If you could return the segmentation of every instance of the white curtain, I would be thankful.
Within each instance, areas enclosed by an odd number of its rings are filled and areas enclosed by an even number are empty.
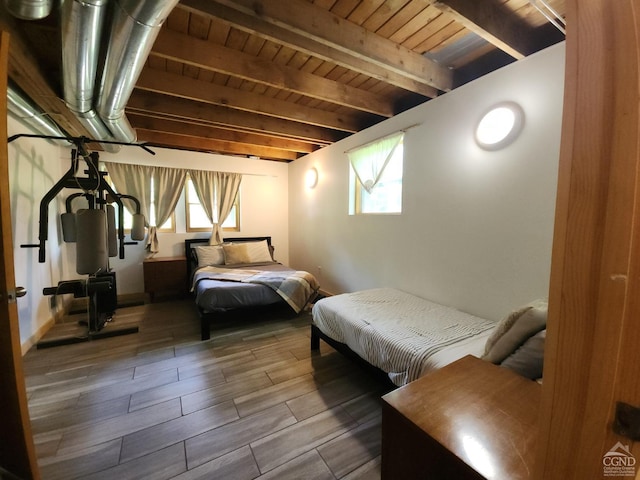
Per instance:
[[[365,145],[358,147],[346,152],[359,182],[366,191],[370,193],[379,181],[389,161],[392,157],[396,149],[402,141],[404,136],[404,132],[398,132]]]
[[[159,243],[157,235],[157,227],[167,221],[174,210],[185,182],[186,170],[152,166],[144,166],[128,164],[105,162],[107,170],[117,192],[134,196],[140,201],[141,211],[145,217],[148,228],[146,247],[153,255],[159,251]],[[155,222],[150,223],[152,203],[155,208]],[[132,203],[124,202],[131,214],[135,213],[132,209]]]
[[[219,172],[194,170],[190,170],[189,173],[193,182],[195,190],[209,220],[213,224],[211,237],[209,243],[213,245],[223,242],[221,226],[228,216],[234,204],[240,185],[242,178],[242,174]]]
[[[141,212],[144,215],[147,222],[150,217],[151,199],[151,182],[154,167],[128,164],[105,162],[108,173],[115,188],[116,192],[133,196],[140,202]],[[127,209],[132,215],[136,213],[133,202],[124,199],[123,203]]]
[[[159,250],[159,241],[157,235],[157,228],[165,223],[174,211],[186,179],[186,171],[182,169],[167,168],[161,167],[154,167],[153,178],[153,201],[155,212],[155,225],[150,225],[146,244],[147,248],[150,252],[156,254]]]

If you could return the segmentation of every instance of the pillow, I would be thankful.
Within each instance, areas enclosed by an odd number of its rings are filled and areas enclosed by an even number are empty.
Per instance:
[[[263,240],[264,241],[252,242],[246,242],[226,244],[222,245],[224,253],[225,264],[229,265],[240,264],[258,263],[273,262],[273,261],[267,241]]]
[[[537,300],[525,306],[515,310],[500,321],[486,342],[484,354],[482,358],[496,364],[499,364],[532,336],[546,328],[547,310],[547,304],[546,300]]]
[[[211,265],[223,265],[225,261],[222,245],[212,245],[210,246],[198,246],[194,247],[194,248],[198,262],[198,267],[201,267]]]
[[[525,377],[534,380],[541,378],[543,370],[544,350],[546,334],[546,328],[531,337],[520,347],[512,354],[505,359],[501,364],[501,366],[508,368]]]

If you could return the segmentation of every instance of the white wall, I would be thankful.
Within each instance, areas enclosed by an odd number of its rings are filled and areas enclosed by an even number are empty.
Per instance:
[[[40,139],[20,138],[8,145],[10,196],[13,233],[15,276],[16,285],[26,287],[28,294],[17,301],[20,327],[20,338],[23,345],[35,341],[34,336],[39,329],[54,317],[56,310],[62,306],[59,301],[52,305],[52,297],[45,297],[42,293],[43,288],[57,285],[60,280],[70,278],[69,252],[62,240],[62,234],[57,220],[65,204],[59,199],[52,201],[49,206],[48,240],[46,244],[46,263],[38,263],[38,248],[20,248],[20,244],[37,244],[39,240],[39,208],[42,197],[70,167],[70,162],[61,159],[63,155],[68,160],[67,149]],[[8,121],[8,136],[20,133],[34,133],[9,116]]]
[[[291,266],[316,273],[324,291],[339,293],[380,286],[392,286],[488,318],[498,319],[514,307],[539,297],[547,296],[557,177],[563,94],[564,48],[561,44],[522,60],[292,163],[289,167],[290,194],[289,209]],[[406,131],[405,144],[402,215],[348,216],[349,166],[344,151],[414,124],[420,125]],[[475,145],[473,136],[476,123],[489,106],[504,100],[516,101],[524,109],[526,118],[523,132],[513,144],[497,152],[485,152]],[[313,165],[320,173],[316,189],[309,190],[304,187],[304,172]]]

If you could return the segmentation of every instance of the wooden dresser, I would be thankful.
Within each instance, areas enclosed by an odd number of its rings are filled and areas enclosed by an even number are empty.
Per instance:
[[[468,356],[383,396],[382,443],[382,479],[503,479],[508,480],[527,479],[532,471],[537,433],[538,410],[542,385],[472,356]]]
[[[186,257],[153,257],[143,260],[144,284],[145,293],[149,294],[150,300],[153,303],[156,294],[171,295],[175,296],[187,294],[187,268]]]

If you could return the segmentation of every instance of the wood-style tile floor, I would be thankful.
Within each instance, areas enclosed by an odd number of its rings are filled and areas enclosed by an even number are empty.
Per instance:
[[[309,352],[310,315],[263,315],[267,319],[236,320],[234,326],[214,327],[211,341],[199,342],[199,320],[191,299],[120,308],[109,328],[137,324],[141,330],[136,334],[44,349],[31,349],[24,358],[29,408],[42,479],[256,479],[380,479],[381,397],[387,387],[321,341],[320,353]],[[81,315],[74,315],[47,335],[72,332]]]

